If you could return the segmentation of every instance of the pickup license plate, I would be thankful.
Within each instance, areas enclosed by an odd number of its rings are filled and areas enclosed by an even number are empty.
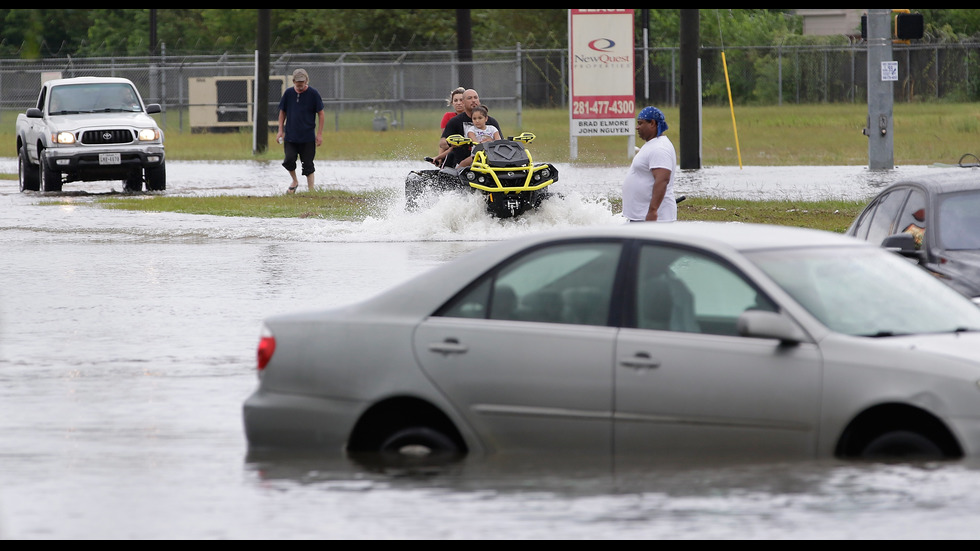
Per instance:
[[[117,153],[107,153],[99,155],[99,165],[121,165],[121,154]]]

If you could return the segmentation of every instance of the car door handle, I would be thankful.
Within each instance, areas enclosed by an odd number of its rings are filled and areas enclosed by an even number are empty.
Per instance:
[[[641,353],[630,359],[621,360],[620,365],[626,368],[641,371],[658,369],[663,364],[660,360],[651,358],[649,355]]]
[[[429,351],[435,353],[446,355],[446,356],[456,354],[464,354],[468,352],[468,346],[460,344],[458,340],[454,339],[448,339],[441,343],[433,343],[428,346]]]

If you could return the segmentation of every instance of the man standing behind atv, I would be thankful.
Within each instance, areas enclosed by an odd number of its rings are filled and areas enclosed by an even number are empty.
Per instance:
[[[279,103],[278,128],[278,140],[284,147],[285,159],[282,166],[290,173],[292,181],[287,193],[294,194],[298,187],[299,183],[296,173],[298,157],[302,163],[302,173],[306,178],[309,191],[313,192],[315,188],[314,181],[316,148],[322,146],[325,117],[323,101],[318,91],[309,86],[309,77],[305,69],[295,69],[292,79],[295,86],[286,90]]]
[[[439,144],[440,154],[436,159],[445,159],[445,163],[440,163],[440,166],[454,168],[462,161],[471,155],[471,146],[462,146],[454,148],[450,151],[451,147],[446,138],[452,135],[465,136],[464,125],[473,125],[472,116],[474,108],[481,104],[477,90],[469,89],[464,92],[463,101],[464,111],[449,121],[446,126]],[[502,136],[503,132],[499,123],[492,116],[487,119],[487,124],[496,127]]]

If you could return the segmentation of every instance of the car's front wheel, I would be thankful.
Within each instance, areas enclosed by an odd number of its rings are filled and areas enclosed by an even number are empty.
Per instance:
[[[162,191],[166,190],[166,171],[165,164],[161,163],[159,166],[147,168],[145,170],[146,187],[148,191]]]
[[[49,168],[46,158],[46,153],[42,150],[39,154],[40,191],[45,192],[61,192],[63,189],[63,179],[60,171]]]

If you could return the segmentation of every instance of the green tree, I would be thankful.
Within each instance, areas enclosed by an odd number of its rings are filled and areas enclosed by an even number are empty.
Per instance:
[[[88,10],[82,9],[2,9],[0,14],[0,51],[5,55],[13,55],[28,59],[35,59],[48,56],[62,56],[75,53],[85,37],[84,32],[89,27]]]
[[[922,14],[926,28],[926,38],[933,40],[963,40],[980,38],[980,11],[973,9],[916,9],[911,11]]]
[[[272,14],[272,47],[274,52],[325,52],[425,50],[453,50],[456,46],[455,11],[444,9],[273,9]],[[149,9],[1,9],[0,14],[0,55],[32,58],[71,55],[145,55],[149,50]],[[257,15],[255,9],[161,9],[157,11],[157,36],[170,53],[246,53],[254,50]],[[802,37],[802,21],[788,9],[701,9],[701,45],[708,47],[788,44],[800,40],[830,41],[834,39]],[[479,50],[513,47],[518,41],[528,48],[564,48],[567,44],[567,9],[472,9],[474,47]],[[925,15],[927,40],[952,41],[980,38],[980,10],[964,9],[911,10]],[[679,9],[650,9],[650,43],[654,48],[679,46]],[[640,45],[643,9],[637,9],[636,38]],[[732,60],[735,64],[756,65],[759,59]]]
[[[120,55],[144,55],[149,51],[148,10],[103,9],[90,9],[89,13],[90,25],[88,29],[87,41],[78,50],[78,55],[89,56]]]

